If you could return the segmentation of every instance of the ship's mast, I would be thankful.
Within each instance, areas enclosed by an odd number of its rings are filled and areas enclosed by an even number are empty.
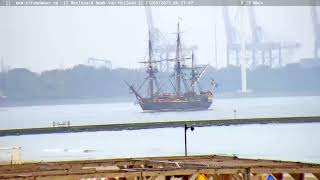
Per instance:
[[[152,50],[151,35],[149,30],[149,35],[148,52],[148,67],[147,71],[148,75],[148,88],[149,98],[152,99],[153,97],[153,82],[155,70],[153,69],[152,62]]]
[[[179,24],[178,22],[177,33],[177,39],[176,56],[176,61],[175,65],[176,77],[176,93],[177,97],[179,97],[181,93],[181,70],[180,53],[181,48],[180,35],[180,29]]]
[[[195,65],[194,58],[194,54],[192,50],[192,64],[191,71],[192,69],[191,73],[191,77],[192,75],[191,80],[192,80],[191,84],[192,92],[195,92],[195,88],[194,87],[196,80],[195,68],[194,63]]]

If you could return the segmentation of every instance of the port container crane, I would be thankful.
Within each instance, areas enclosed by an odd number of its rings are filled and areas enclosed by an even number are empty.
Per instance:
[[[313,26],[314,42],[314,59],[319,58],[320,41],[320,26],[318,14],[317,10],[317,6],[314,5],[310,7],[312,9],[310,9],[312,21]]]
[[[239,34],[235,27],[232,25],[229,13],[228,7],[224,6],[223,5],[222,10],[224,20],[226,37],[227,41],[226,56],[227,54],[227,66],[229,66],[231,64],[230,59],[233,54],[235,57],[235,65],[238,66],[239,66],[239,59],[240,45]]]
[[[294,50],[300,47],[300,43],[294,42],[288,42],[272,41],[268,41],[265,39],[262,27],[257,24],[255,11],[253,6],[248,6],[248,14],[249,22],[251,30],[252,37],[251,38],[251,43],[248,44],[248,48],[251,50],[252,56],[252,65],[253,67],[257,65],[257,58],[256,53],[259,52],[261,53],[261,63],[259,64],[266,65],[267,65],[271,67],[275,65],[275,61],[273,60],[277,59],[278,61],[278,65],[281,66],[283,57],[282,53],[282,49]],[[278,52],[276,57],[272,56],[274,51]],[[268,57],[266,59],[265,53],[268,53]]]

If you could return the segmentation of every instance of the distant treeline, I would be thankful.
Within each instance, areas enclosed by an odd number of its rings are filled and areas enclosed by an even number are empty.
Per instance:
[[[79,65],[70,69],[62,70],[52,70],[43,72],[39,74],[21,68],[13,69],[5,73],[0,73],[0,92],[9,99],[53,99],[76,98],[108,98],[127,97],[131,96],[124,80],[135,84],[136,88],[144,81],[145,75],[145,70],[141,69],[137,70],[124,68],[118,69],[96,68],[89,66]],[[320,67],[310,68],[305,68],[297,64],[290,64],[281,68],[271,68],[264,66],[258,67],[254,69],[248,70],[248,87],[256,92],[261,92],[265,93],[272,92],[295,93],[313,92],[315,94],[320,94]],[[241,85],[240,67],[232,67],[217,69],[210,67],[205,73],[200,83],[202,88],[206,89],[210,88],[210,82],[212,78],[219,83],[217,92],[234,92],[240,89]],[[173,89],[168,80],[171,73],[159,73],[159,85],[164,91]],[[142,87],[141,92],[146,91]]]

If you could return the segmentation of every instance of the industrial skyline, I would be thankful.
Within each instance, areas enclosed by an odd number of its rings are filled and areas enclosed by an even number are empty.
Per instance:
[[[147,52],[146,47],[148,26],[144,7],[24,7],[1,7],[0,16],[1,22],[0,27],[1,31],[0,38],[0,56],[6,64],[13,68],[27,68],[37,72],[49,69],[62,68],[68,68],[78,64],[83,64],[91,57],[111,60],[114,67],[136,68],[140,66],[136,62],[144,58]],[[215,65],[215,26],[217,38],[217,53],[218,67],[223,67],[227,65],[226,46],[227,41],[223,16],[222,7],[152,7],[154,25],[169,37],[173,37],[177,21],[181,21],[182,37],[185,46],[197,45],[197,49],[195,53],[198,63]],[[297,62],[302,58],[314,57],[314,29],[310,12],[310,7],[283,7],[254,7],[257,24],[262,27],[267,37],[264,37],[269,41],[287,41],[300,43],[301,47],[282,60],[284,64]],[[230,18],[235,27],[239,27],[238,7],[229,7]],[[251,32],[247,10],[244,14],[246,39],[248,42]]]

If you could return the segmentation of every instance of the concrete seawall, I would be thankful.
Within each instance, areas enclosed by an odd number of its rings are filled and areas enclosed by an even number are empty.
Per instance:
[[[118,124],[89,125],[81,126],[57,127],[31,128],[27,129],[14,129],[0,130],[0,136],[13,136],[20,135],[41,134],[60,133],[83,132],[106,131],[136,130],[144,129],[165,128],[169,128],[184,127],[184,123],[190,126],[198,127],[215,126],[243,125],[250,124],[267,124],[300,123],[320,123],[320,116],[310,116],[308,117],[292,117],[270,118],[262,118],[240,119],[234,119],[212,120],[203,120],[181,121],[155,122],[140,123]]]

